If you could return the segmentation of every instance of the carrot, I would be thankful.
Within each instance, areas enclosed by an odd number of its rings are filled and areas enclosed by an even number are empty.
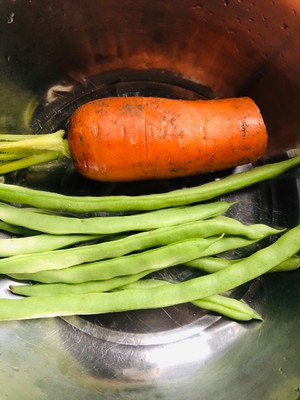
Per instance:
[[[112,97],[91,101],[79,107],[71,117],[68,126],[68,137],[69,147],[76,169],[84,176],[93,180],[108,181],[127,181],[184,177],[228,168],[258,160],[264,154],[267,144],[267,133],[263,119],[256,104],[248,97],[213,100],[185,100],[145,97]]]
[[[112,97],[91,101],[78,108],[70,118],[67,135],[63,129],[53,133],[37,135],[33,134],[0,134],[0,175],[34,165],[65,157],[72,157],[76,169],[84,176],[93,180],[108,181],[133,181],[138,180],[174,178],[195,175],[228,168],[258,160],[264,154],[267,144],[267,134],[265,124],[258,108],[249,97],[214,100],[181,100],[146,97]]]

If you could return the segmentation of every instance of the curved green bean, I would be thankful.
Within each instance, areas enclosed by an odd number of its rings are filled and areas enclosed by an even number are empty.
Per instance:
[[[296,270],[296,269],[300,268],[300,256],[294,255],[294,256],[277,265],[276,267],[272,268],[270,272],[284,272]]]
[[[238,259],[230,259],[224,258],[217,256],[206,256],[191,261],[185,264],[186,267],[198,269],[206,273],[213,273],[217,272],[234,264],[242,260]]]
[[[214,295],[192,301],[192,304],[196,305],[196,306],[209,311],[217,312],[217,313],[237,321],[248,321],[254,319],[263,321],[263,319],[260,314],[255,311],[255,310],[242,300],[238,300],[233,298],[216,294]]]
[[[166,193],[134,196],[126,196],[122,195],[110,196],[70,196],[27,188],[3,183],[0,183],[0,199],[4,201],[29,205],[41,208],[46,208],[50,210],[59,210],[77,213],[104,211],[115,212],[113,211],[141,210],[145,211],[169,207],[180,206],[209,200],[240,189],[245,188],[257,183],[277,177],[287,171],[300,165],[300,156],[296,156],[290,159],[257,167],[250,170],[228,176],[222,179],[215,181],[206,183],[196,187],[186,188],[171,191]]]
[[[206,310],[215,312],[219,314],[238,321],[249,321],[253,319],[262,320],[262,317],[251,307],[242,300],[240,300],[223,295],[216,294],[202,299],[197,299],[190,302],[198,307]],[[115,291],[116,290],[137,289],[141,289],[148,290],[157,287],[173,283],[166,281],[162,280],[150,279],[144,279],[142,280],[135,281],[132,283],[128,283],[121,287],[116,287]]]
[[[18,256],[17,258],[12,257],[0,260],[0,273],[32,273],[44,270],[53,269],[62,269],[85,263],[99,261],[106,258],[118,257],[136,251],[140,251],[149,248],[168,244],[186,239],[206,237],[223,234],[241,236],[248,239],[259,240],[267,236],[279,233],[281,231],[265,225],[259,224],[245,225],[238,221],[228,217],[223,216],[219,216],[210,219],[193,222],[165,228],[160,228],[150,231],[133,234],[121,239],[73,248],[45,252],[42,254],[34,254]],[[238,238],[233,244],[242,246],[253,243],[248,240],[243,240],[243,238]],[[223,244],[228,243],[226,250],[232,241],[226,240]]]
[[[95,314],[112,312],[127,311],[136,309],[159,308],[192,301],[225,292],[254,279],[265,273],[296,254],[300,251],[300,225],[284,233],[275,243],[256,252],[245,259],[218,272],[172,285],[166,285],[149,290],[137,289],[130,289],[107,293],[93,293],[77,295],[60,295],[44,297],[30,297],[18,299],[0,299],[0,320],[15,320],[33,318],[40,318],[58,316]]]
[[[25,227],[46,233],[59,235],[74,234],[109,234],[133,231],[144,231],[166,226],[172,226],[201,219],[204,219],[220,215],[227,211],[233,203],[222,201],[214,202],[186,207],[171,208],[146,212],[132,215],[112,216],[106,216],[82,218],[58,215],[45,213],[34,209],[28,208],[15,207],[4,203],[0,203],[0,218],[5,222]]]
[[[202,271],[208,273],[213,273],[225,268],[237,262],[241,261],[241,259],[229,259],[218,257],[208,256],[206,257],[202,257],[191,261],[185,264],[188,267],[200,269]],[[294,270],[300,268],[300,256],[294,255],[270,270],[269,272],[285,272]]]
[[[247,248],[252,245],[256,244],[259,240],[244,238],[246,237],[232,236],[224,236],[221,240],[214,243],[207,249],[205,249],[201,255],[201,257],[213,256],[214,255],[225,253],[225,252],[243,248]]]

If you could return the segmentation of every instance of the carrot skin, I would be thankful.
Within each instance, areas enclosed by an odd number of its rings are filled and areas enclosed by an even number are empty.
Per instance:
[[[101,181],[128,181],[152,179],[165,179],[196,175],[257,161],[265,152],[267,144],[267,131],[259,109],[253,101],[247,97],[213,100],[183,100],[147,97],[112,97],[92,101],[79,107],[70,118],[68,129],[68,140],[75,167],[84,177]]]

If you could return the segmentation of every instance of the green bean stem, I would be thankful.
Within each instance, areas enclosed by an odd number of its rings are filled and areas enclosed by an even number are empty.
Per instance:
[[[29,297],[17,299],[0,299],[0,320],[13,320],[73,315],[83,315],[125,311],[138,309],[159,308],[201,299],[217,294],[223,293],[258,277],[299,252],[300,248],[300,225],[284,233],[275,243],[256,252],[245,259],[230,266],[218,272],[172,285],[166,285],[149,290],[137,289],[130,289],[114,292],[81,294],[81,295],[69,294],[44,297]]]
[[[77,213],[93,212],[98,211],[107,211],[111,212],[116,211],[139,210],[143,211],[185,205],[209,200],[231,192],[245,188],[257,183],[277,177],[287,171],[300,165],[300,155],[293,158],[279,162],[259,166],[244,172],[233,174],[219,180],[206,183],[200,186],[180,189],[164,193],[156,194],[133,196],[125,196],[121,195],[113,196],[69,196],[12,185],[0,183],[0,197],[3,201],[19,203],[52,210],[59,210]]]
[[[51,134],[33,135],[8,135],[4,134],[0,135],[0,158],[2,162],[0,166],[0,174],[3,174],[32,166],[65,157],[70,157],[69,147],[66,139],[62,139],[66,131],[60,130]]]
[[[234,242],[234,246],[251,244],[253,240],[259,240],[270,235],[276,234],[282,231],[262,224],[258,224],[246,225],[234,219],[223,216],[219,216],[207,220],[203,220],[179,225],[173,227],[159,228],[154,230],[132,234],[121,239],[73,248],[53,251],[48,251],[41,254],[25,254],[16,258],[12,257],[0,260],[0,273],[34,273],[42,270],[55,269],[61,269],[84,263],[99,261],[106,258],[118,257],[136,251],[140,251],[149,248],[169,244],[185,239],[206,237],[223,234],[241,236],[250,239],[245,241],[241,238]]]
[[[70,234],[108,234],[132,231],[136,230],[143,231],[154,229],[161,227],[178,225],[182,223],[204,219],[220,215],[228,210],[233,203],[222,201],[185,207],[171,208],[130,215],[114,216],[102,216],[98,217],[82,218],[50,214],[30,208],[17,207],[2,203],[0,203],[0,218],[5,222],[40,231],[45,233],[61,235]]]
[[[0,152],[23,152],[46,151],[51,151],[60,152],[66,156],[70,156],[69,148],[67,144],[67,141],[63,139],[65,132],[64,130],[59,130],[55,132],[50,134],[32,135],[8,135],[4,134],[0,135]]]
[[[11,161],[0,165],[0,174],[6,174],[6,173],[22,169],[27,168],[34,165],[40,164],[58,159],[59,158],[59,154],[58,152],[50,151],[44,151],[46,152],[38,153],[34,154],[23,157],[14,161]]]

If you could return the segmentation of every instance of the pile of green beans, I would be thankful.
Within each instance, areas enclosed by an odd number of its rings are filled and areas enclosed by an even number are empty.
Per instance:
[[[0,273],[4,274],[21,273],[33,273],[41,271],[65,269],[69,267],[122,256],[127,254],[173,243],[188,239],[197,238],[205,238],[218,235],[227,235],[220,244],[221,248],[215,250],[214,253],[233,249],[249,245],[270,235],[277,234],[282,230],[273,228],[263,224],[259,224],[245,225],[238,221],[224,216],[219,216],[205,220],[201,220],[169,227],[158,228],[150,231],[135,233],[122,238],[74,248],[75,247],[53,251],[45,251],[41,254],[36,252],[31,254],[24,254],[21,256],[0,259]]]
[[[0,320],[11,320],[60,316],[65,316],[77,314],[82,315],[117,312],[133,310],[165,307],[190,302],[223,293],[252,280],[260,276],[296,254],[300,251],[300,225],[284,233],[281,237],[272,244],[254,253],[245,259],[235,263],[217,272],[171,285],[159,285],[150,289],[132,288],[107,292],[92,292],[81,294],[72,294],[68,293],[48,296],[26,297],[18,300],[6,299],[0,299]]]
[[[268,272],[280,272],[297,269],[300,265],[300,225],[290,229],[272,227],[261,223],[246,224],[225,215],[234,203],[219,200],[209,201],[219,196],[277,176],[290,169],[300,165],[300,157],[260,167],[194,188],[183,189],[161,194],[135,196],[74,197],[24,188],[13,185],[0,184],[0,230],[11,233],[14,237],[0,239],[0,273],[17,281],[9,287],[11,292],[20,297],[16,299],[0,298],[0,320],[30,319],[56,316],[83,315],[164,307],[189,302],[198,307],[221,314],[238,321],[261,320],[261,316],[241,300],[230,298],[225,293]],[[180,266],[191,270],[199,276],[183,282],[167,282],[154,278],[158,270]],[[226,257],[229,251],[250,248],[250,255],[241,259],[231,259]],[[130,211],[134,212],[127,215],[93,215],[94,212]]]

